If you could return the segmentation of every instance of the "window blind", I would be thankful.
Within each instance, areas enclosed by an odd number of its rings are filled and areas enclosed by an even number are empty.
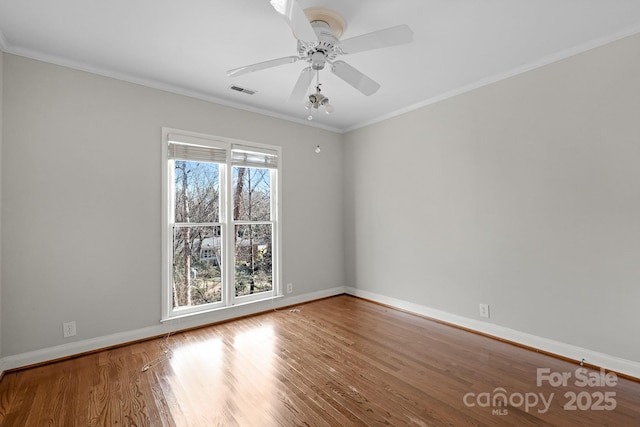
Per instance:
[[[278,167],[278,152],[274,150],[245,146],[234,144],[232,147],[232,164],[235,166],[239,166],[263,168],[269,168],[274,169]]]
[[[227,162],[227,149],[201,144],[208,142],[197,138],[186,136],[169,134],[168,157],[171,159],[223,163]]]

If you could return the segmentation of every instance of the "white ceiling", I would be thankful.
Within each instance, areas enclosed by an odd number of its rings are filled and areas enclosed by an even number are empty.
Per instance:
[[[312,122],[306,120],[308,113],[302,103],[289,103],[289,95],[305,63],[297,62],[233,78],[227,77],[226,70],[267,60],[296,54],[296,41],[286,21],[271,6],[268,0],[0,0],[0,48],[4,51],[193,96],[211,101],[342,132],[362,126],[583,51],[640,31],[640,0],[298,0],[301,8],[322,7],[336,11],[347,21],[347,27],[343,39],[401,24],[408,24],[415,34],[411,44],[341,56],[344,60],[381,84],[381,89],[370,97],[365,96],[326,70],[320,74],[323,92],[335,107],[333,115],[316,114]],[[230,90],[232,84],[258,91],[252,96]]]

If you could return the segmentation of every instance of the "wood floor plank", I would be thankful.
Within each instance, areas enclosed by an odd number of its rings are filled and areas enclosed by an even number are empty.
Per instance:
[[[619,378],[615,387],[577,387],[573,382],[561,387],[536,384],[537,368],[547,368],[552,372],[576,372],[578,365],[352,297],[340,296],[302,305],[293,310],[280,310],[238,320],[6,374],[0,383],[0,426],[153,426],[171,427],[224,426],[359,426],[382,425],[405,426],[640,426],[640,383]],[[549,409],[541,413],[541,405],[526,407],[515,401],[505,407],[481,404],[478,396],[495,397],[496,389],[512,396],[535,394],[550,398]],[[583,394],[583,404],[600,392],[614,393],[615,410],[567,410],[565,393]]]

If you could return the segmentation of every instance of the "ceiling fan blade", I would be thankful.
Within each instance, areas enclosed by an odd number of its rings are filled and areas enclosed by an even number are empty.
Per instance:
[[[331,64],[331,71],[346,82],[361,92],[365,95],[369,96],[375,93],[380,88],[379,84],[356,69],[343,61],[336,61]]]
[[[413,40],[413,33],[408,25],[400,25],[385,29],[346,39],[340,42],[339,47],[343,54],[348,54],[398,45],[408,43]]]
[[[271,0],[270,2],[274,9],[286,19],[296,38],[301,41],[308,42],[318,41],[317,36],[303,10],[295,0]]]
[[[290,102],[298,102],[303,99],[313,79],[314,70],[310,66],[303,69],[289,98]]]
[[[288,56],[290,57],[285,57],[266,61],[250,65],[237,68],[227,71],[227,75],[230,77],[233,77],[265,69],[298,61],[300,58],[296,56]]]

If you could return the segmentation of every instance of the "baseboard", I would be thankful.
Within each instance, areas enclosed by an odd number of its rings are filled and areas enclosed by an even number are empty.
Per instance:
[[[5,363],[3,359],[0,359],[0,381],[3,379],[5,372],[7,369],[5,365]]]
[[[143,328],[70,343],[5,357],[0,359],[0,379],[4,372],[75,356],[81,354],[151,338],[180,330],[189,329],[275,309],[290,306],[345,293],[464,328],[516,344],[535,349],[564,358],[577,361],[586,360],[589,365],[601,367],[635,379],[640,379],[640,363],[522,332],[501,326],[468,318],[406,301],[350,287],[335,287],[329,289],[267,301],[258,302],[236,307],[232,310],[223,310]]]
[[[294,296],[286,296],[271,300],[260,301],[184,318],[168,321],[157,325],[69,343],[5,357],[0,360],[0,379],[4,372],[67,358],[103,349],[143,340],[182,330],[204,326],[246,316],[333,296],[345,294],[345,287],[337,287],[328,289]]]
[[[395,308],[420,315],[509,342],[534,349],[566,359],[577,361],[585,360],[589,366],[599,367],[615,372],[632,379],[640,381],[640,363],[624,359],[568,344],[533,335],[490,323],[464,317],[406,301],[350,287],[346,287],[346,294],[369,300]]]

